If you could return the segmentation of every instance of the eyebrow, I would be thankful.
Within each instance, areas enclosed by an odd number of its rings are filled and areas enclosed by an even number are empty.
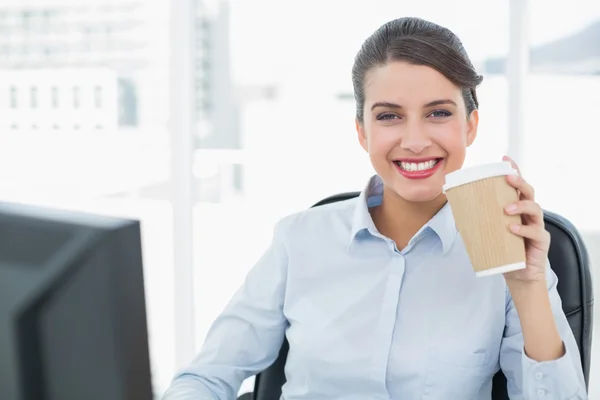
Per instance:
[[[442,105],[452,105],[456,106],[456,104],[453,100],[447,99],[442,99],[440,100],[435,100],[426,104],[423,108],[427,108]],[[371,110],[375,110],[374,109],[379,107],[392,108],[402,108],[402,106],[398,104],[389,102],[377,102],[372,105]]]

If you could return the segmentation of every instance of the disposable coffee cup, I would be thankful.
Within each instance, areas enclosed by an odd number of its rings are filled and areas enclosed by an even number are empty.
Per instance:
[[[457,229],[461,236],[472,265],[477,277],[482,277],[524,269],[526,264],[524,239],[512,233],[508,228],[513,224],[521,224],[521,215],[509,216],[504,212],[504,208],[510,204],[518,201],[518,191],[506,182],[506,176],[519,174],[508,162],[499,162],[466,168],[450,173],[445,176],[446,181],[443,187],[452,211]]]

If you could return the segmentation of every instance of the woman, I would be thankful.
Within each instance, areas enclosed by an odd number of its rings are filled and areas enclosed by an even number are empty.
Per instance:
[[[510,398],[587,399],[577,346],[562,309],[556,289],[557,278],[547,265],[549,234],[544,228],[542,210],[535,202],[532,187],[519,176],[506,179],[522,193],[519,203],[507,205],[506,213],[522,215],[523,224],[509,229],[526,240],[527,269],[485,278],[476,279],[442,191],[444,175],[462,167],[467,149],[476,138],[478,125],[476,86],[483,80],[474,69],[459,39],[449,30],[421,19],[401,18],[385,24],[366,40],[357,56],[352,73],[357,110],[356,125],[359,142],[368,153],[377,175],[370,180],[359,198],[304,211],[279,221],[270,247],[249,274],[245,282],[212,327],[201,351],[193,363],[176,377],[164,399],[234,399],[243,379],[264,370],[275,360],[285,334],[290,344],[283,395],[286,400],[309,399],[490,399],[492,376],[501,368],[507,377]]]

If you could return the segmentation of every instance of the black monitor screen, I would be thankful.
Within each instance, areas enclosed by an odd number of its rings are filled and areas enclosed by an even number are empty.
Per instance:
[[[152,398],[140,233],[139,222],[129,220],[55,210],[39,207],[0,203],[0,400],[143,400]]]

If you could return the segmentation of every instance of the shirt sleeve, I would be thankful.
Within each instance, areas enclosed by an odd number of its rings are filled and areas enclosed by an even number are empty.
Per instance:
[[[200,352],[188,367],[177,374],[163,397],[163,400],[228,400],[235,399],[244,379],[261,372],[273,363],[279,352],[287,325],[283,312],[288,263],[284,240],[286,218],[277,224],[271,245],[248,274],[243,284],[211,327]]]
[[[556,288],[558,279],[548,264],[547,271],[548,292],[554,317],[565,348],[565,353],[561,358],[551,361],[537,362],[529,358],[524,351],[524,341],[517,311],[507,288],[506,324],[504,337],[501,344],[500,365],[507,379],[509,396],[511,400],[539,399],[572,400],[584,400],[588,399],[578,347],[571,329],[562,308],[562,303]]]

